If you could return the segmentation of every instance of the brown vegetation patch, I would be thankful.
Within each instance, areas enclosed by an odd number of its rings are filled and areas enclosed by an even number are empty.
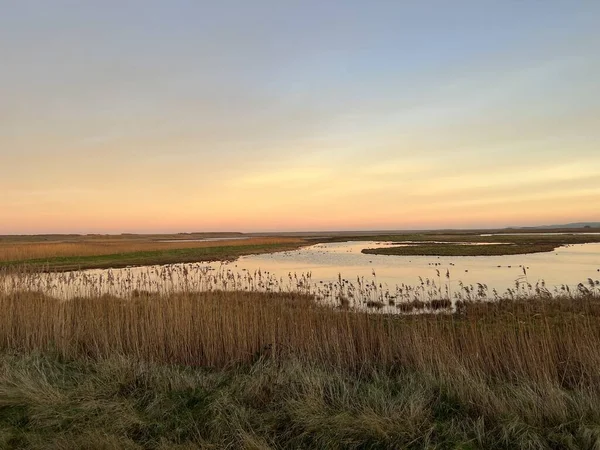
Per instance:
[[[140,252],[179,249],[206,248],[227,246],[234,247],[253,245],[289,244],[302,243],[303,239],[280,237],[253,237],[245,239],[237,239],[213,241],[183,242],[165,242],[149,240],[129,239],[96,239],[71,242],[0,242],[0,262],[7,261],[11,262],[60,257],[96,256]]]
[[[400,316],[360,313],[316,306],[309,297],[296,294],[267,294],[216,291],[203,293],[162,296],[139,292],[135,298],[125,299],[107,296],[63,301],[32,293],[0,295],[0,351],[56,351],[65,356],[102,358],[117,354],[148,361],[199,366],[226,367],[240,363],[248,363],[263,356],[279,360],[293,357],[302,361],[335,366],[352,370],[367,367],[387,368],[404,367],[435,374],[461,374],[466,372],[480,376],[510,380],[525,379],[587,385],[600,382],[600,321],[596,320],[600,299],[593,297],[547,300],[539,299],[463,304],[459,315],[443,314]]]

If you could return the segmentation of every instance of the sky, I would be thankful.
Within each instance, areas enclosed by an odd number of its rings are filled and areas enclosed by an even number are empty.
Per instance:
[[[225,0],[114,1],[0,0],[0,234],[407,229],[482,228],[600,220],[600,2],[596,0],[359,1]]]

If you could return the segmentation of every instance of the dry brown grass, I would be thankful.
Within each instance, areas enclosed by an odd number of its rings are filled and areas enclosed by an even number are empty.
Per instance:
[[[160,296],[142,295],[128,300],[108,296],[61,301],[34,293],[0,294],[0,349],[30,352],[52,350],[68,357],[88,356],[102,358],[117,354],[153,362],[220,367],[251,362],[262,356],[283,360],[293,357],[302,361],[352,370],[409,368],[434,375],[507,380],[526,380],[570,386],[582,384],[591,386],[600,381],[600,312],[597,298],[589,297],[550,302],[532,299],[526,302],[537,302],[536,308],[524,308],[521,301],[506,301],[501,308],[491,303],[489,309],[479,304],[472,308],[463,305],[464,313],[458,316],[448,314],[394,317],[338,310],[314,305],[308,297],[292,294],[267,294],[232,292],[210,292]]]
[[[157,295],[140,292],[128,299],[106,296],[63,301],[33,292],[0,293],[0,448],[88,448],[91,439],[100,448],[378,448],[600,448],[600,299],[595,291],[578,297],[517,299],[491,302],[461,301],[458,314],[390,316],[317,306],[310,297],[296,293],[278,294],[221,291]]]
[[[127,239],[94,239],[71,242],[58,241],[54,242],[0,242],[0,262],[7,261],[22,261],[34,259],[81,256],[95,256],[128,253],[177,249],[204,248],[226,246],[235,247],[251,245],[289,244],[304,242],[297,238],[274,237],[253,238],[217,241],[181,242],[162,242],[153,240]]]

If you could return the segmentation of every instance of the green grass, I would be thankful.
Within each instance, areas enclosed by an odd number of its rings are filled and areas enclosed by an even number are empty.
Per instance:
[[[94,449],[117,448],[129,449],[206,448],[290,449],[307,448],[331,449],[446,448],[472,449],[557,448],[597,448],[600,442],[600,398],[588,391],[527,383],[494,383],[477,378],[460,380],[401,369],[391,372],[369,369],[357,374],[291,360],[280,363],[260,359],[255,364],[214,371],[198,368],[146,364],[117,356],[104,360],[64,360],[52,355],[5,355],[0,356],[0,448],[25,449]]]
[[[555,245],[543,243],[533,244],[495,244],[489,245],[445,244],[419,244],[404,246],[392,246],[383,248],[363,249],[361,253],[370,254],[391,255],[456,256],[491,256],[508,255],[550,252],[555,249]]]
[[[296,249],[303,244],[293,243],[276,243],[271,244],[204,247],[123,253],[104,255],[57,257],[19,261],[0,262],[0,267],[25,266],[51,271],[64,271],[84,269],[119,268],[130,266],[159,265],[166,264],[200,262],[205,261],[221,261],[232,260],[245,255],[266,253]]]
[[[455,233],[451,234],[429,233],[421,234],[391,235],[384,235],[368,239],[373,240],[393,242],[421,242],[408,246],[396,246],[374,249],[365,249],[361,252],[368,254],[426,256],[495,256],[550,252],[561,246],[588,243],[600,242],[600,235],[585,235],[581,234],[559,235],[549,235],[539,234],[525,235],[503,234],[492,236],[483,236],[479,234]],[[502,245],[469,245],[469,243],[493,243]],[[364,240],[364,237],[350,237],[349,240]],[[444,243],[437,243],[433,241],[439,241]]]

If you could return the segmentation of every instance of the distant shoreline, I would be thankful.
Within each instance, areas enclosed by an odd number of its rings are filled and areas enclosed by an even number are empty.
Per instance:
[[[74,270],[120,268],[124,267],[217,261],[231,261],[243,256],[294,250],[313,244],[333,242],[371,240],[406,243],[411,245],[372,249],[364,248],[362,253],[403,256],[416,255],[439,256],[491,256],[550,252],[561,246],[566,245],[600,242],[600,235],[583,232],[563,234],[544,231],[537,233],[502,233],[492,234],[488,233],[472,232],[432,232],[393,234],[357,234],[335,233],[325,236],[295,236],[275,234],[269,236],[231,235],[230,241],[215,237],[195,240],[189,236],[199,237],[199,234],[185,235],[186,239],[172,239],[172,235],[140,235],[93,237],[82,236],[65,239],[44,240],[24,238],[20,239],[0,240],[0,268],[23,267],[44,271],[70,271]],[[480,245],[484,243],[505,245]]]

